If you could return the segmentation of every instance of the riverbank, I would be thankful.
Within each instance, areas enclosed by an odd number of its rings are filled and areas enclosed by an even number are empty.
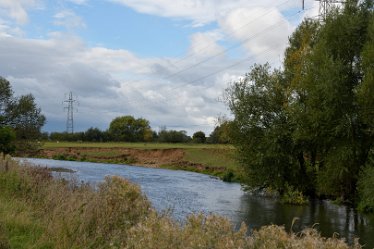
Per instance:
[[[19,165],[9,157],[0,156],[0,235],[0,248],[131,248],[135,249],[152,248],[249,248],[361,248],[358,244],[349,247],[344,241],[333,238],[326,239],[321,237],[316,230],[307,229],[297,234],[285,232],[285,228],[273,225],[260,228],[248,236],[247,229],[243,224],[239,231],[234,231],[230,222],[226,219],[216,216],[194,215],[188,218],[183,226],[174,221],[167,215],[160,215],[151,206],[149,202],[137,186],[119,177],[108,177],[95,190],[90,186],[85,184],[81,185],[63,180],[53,179],[47,169]]]
[[[162,168],[191,171],[215,176],[225,181],[234,182],[243,182],[243,171],[235,160],[235,149],[229,145],[188,144],[169,144],[147,143],[74,143],[70,142],[66,143],[47,142],[43,146],[39,153],[33,156],[35,157],[62,160],[82,161],[93,162],[123,164],[147,167]]]

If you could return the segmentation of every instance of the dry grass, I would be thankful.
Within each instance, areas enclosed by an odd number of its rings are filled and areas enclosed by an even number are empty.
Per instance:
[[[247,236],[247,229],[244,223],[239,231],[234,231],[230,222],[225,218],[214,216],[194,215],[188,218],[184,225],[180,225],[166,215],[160,215],[151,207],[149,202],[140,191],[139,187],[119,177],[107,177],[104,182],[95,188],[91,186],[71,181],[52,179],[47,169],[29,167],[19,165],[9,157],[0,156],[0,248],[126,248],[130,249],[157,248],[215,248],[219,249],[234,248],[324,248],[328,249],[361,248],[357,243],[350,247],[344,241],[334,238],[322,238],[314,229],[307,229],[299,234],[287,233],[283,227],[275,226],[267,226],[253,232],[251,236]]]

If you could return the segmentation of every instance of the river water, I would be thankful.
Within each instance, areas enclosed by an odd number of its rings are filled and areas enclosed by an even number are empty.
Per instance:
[[[298,218],[292,227],[293,231],[298,231],[303,228],[313,226],[319,230],[323,236],[331,236],[335,233],[351,242],[358,236],[360,243],[365,245],[365,248],[374,248],[374,216],[363,215],[356,212],[350,207],[335,205],[328,201],[315,200],[306,206],[296,206],[280,204],[275,199],[252,195],[243,191],[240,185],[236,183],[227,183],[210,176],[191,172],[120,165],[82,162],[60,161],[45,159],[20,159],[36,165],[52,167],[61,167],[73,170],[76,173],[59,173],[63,177],[75,177],[79,180],[95,184],[101,182],[108,175],[118,175],[138,184],[156,209],[160,211],[168,211],[177,220],[183,222],[186,216],[193,213],[218,214],[229,218],[237,228],[243,221],[252,229],[271,224],[284,225],[288,231],[294,218]]]

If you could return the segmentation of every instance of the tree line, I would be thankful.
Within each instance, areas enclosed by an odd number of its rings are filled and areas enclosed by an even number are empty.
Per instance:
[[[227,104],[235,117],[231,124],[231,138],[238,151],[240,160],[248,175],[248,185],[276,189],[282,194],[286,194],[290,189],[298,191],[307,196],[325,197],[357,204],[364,210],[374,210],[374,146],[374,17],[372,0],[359,1],[355,0],[347,0],[342,9],[332,10],[324,21],[309,19],[303,21],[289,39],[289,45],[285,52],[285,58],[281,69],[271,69],[269,65],[254,65],[244,79],[233,83],[226,90]]]
[[[65,132],[58,132],[44,133],[42,136],[42,140],[58,141],[69,141],[74,142],[78,141],[87,142],[149,142],[172,143],[229,143],[228,126],[228,121],[223,122],[215,127],[214,131],[207,137],[205,133],[201,131],[197,131],[190,137],[185,130],[169,130],[165,127],[161,127],[159,131],[155,131],[151,129],[149,121],[143,118],[136,118],[130,115],[113,118],[107,130],[102,130],[92,127],[82,132],[69,133]]]

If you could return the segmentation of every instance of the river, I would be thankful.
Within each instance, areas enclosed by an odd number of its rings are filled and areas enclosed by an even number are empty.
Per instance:
[[[93,184],[103,181],[104,177],[108,175],[118,175],[140,185],[142,190],[157,210],[171,212],[172,217],[181,222],[191,213],[218,214],[226,217],[232,221],[236,228],[244,221],[252,229],[271,224],[284,225],[288,231],[294,218],[298,218],[292,227],[293,231],[298,231],[303,228],[313,226],[319,230],[323,236],[331,237],[335,233],[351,242],[355,237],[360,237],[360,243],[365,245],[365,248],[374,248],[374,216],[364,215],[357,213],[351,207],[335,205],[329,201],[312,200],[308,206],[296,206],[280,204],[275,199],[252,195],[242,190],[240,184],[234,183],[227,183],[207,175],[184,171],[148,168],[132,166],[82,162],[60,161],[45,159],[19,159],[37,165],[51,167],[61,167],[73,170],[76,173],[59,173],[63,177],[75,177],[80,181],[89,182]]]

